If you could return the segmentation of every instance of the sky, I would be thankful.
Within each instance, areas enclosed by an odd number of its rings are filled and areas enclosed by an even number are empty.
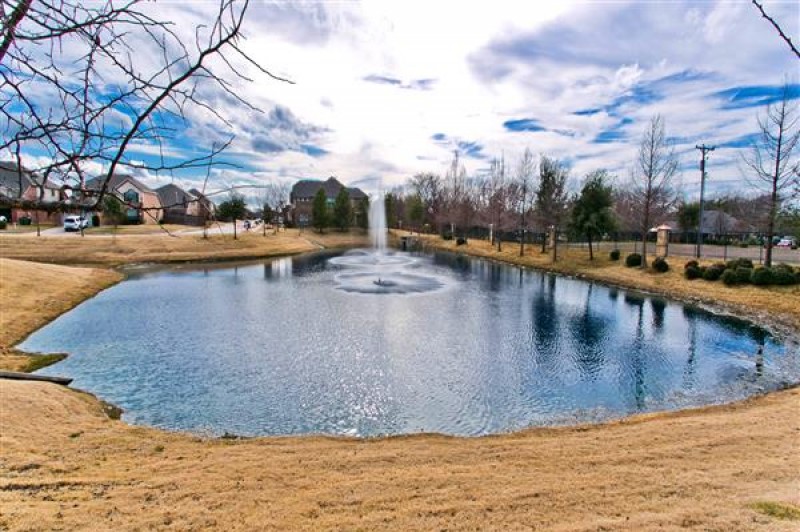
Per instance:
[[[246,15],[244,50],[262,66],[295,82],[291,84],[275,81],[244,62],[238,63],[253,82],[236,81],[235,92],[262,111],[249,110],[223,94],[211,94],[215,108],[229,119],[235,139],[226,157],[240,167],[214,170],[212,183],[223,186],[334,176],[346,184],[371,190],[380,179],[384,188],[400,185],[417,172],[445,173],[456,150],[469,175],[486,173],[492,158],[503,157],[512,170],[525,149],[560,159],[570,166],[575,186],[588,171],[607,168],[622,185],[632,172],[639,140],[652,116],[661,114],[681,164],[678,181],[687,200],[699,196],[699,153],[695,144],[716,145],[707,165],[709,194],[747,191],[740,155],[758,131],[757,117],[788,82],[794,98],[800,98],[800,61],[749,1],[490,1],[458,2],[432,1],[357,2],[333,0],[324,2],[253,2]],[[220,139],[217,123],[198,109],[167,147],[168,156],[188,156]],[[214,1],[163,2],[153,7],[187,36],[214,11]],[[800,4],[794,1],[765,1],[765,9],[800,43]],[[147,184],[157,186],[171,181],[189,187],[204,179],[204,170],[170,176],[142,175]],[[137,142],[128,152],[129,159],[147,161],[156,153],[155,146]]]

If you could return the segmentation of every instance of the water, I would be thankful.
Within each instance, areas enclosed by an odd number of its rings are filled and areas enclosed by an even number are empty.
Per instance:
[[[796,345],[783,345],[757,327],[658,298],[448,254],[421,256],[386,254],[390,269],[439,283],[428,291],[407,293],[347,291],[340,278],[369,268],[336,263],[359,253],[337,256],[318,254],[247,265],[189,267],[142,272],[98,295],[31,336],[21,347],[29,350],[70,352],[70,358],[40,372],[74,377],[74,384],[124,408],[127,422],[205,433],[254,435],[323,433],[368,436],[425,431],[469,435],[503,432],[525,427],[604,420],[636,413],[731,401],[800,380],[800,354]]]
[[[387,231],[387,227],[384,200],[384,196],[380,191],[371,198],[369,211],[368,215],[370,236],[373,248],[378,254],[385,254],[387,247],[386,235]]]

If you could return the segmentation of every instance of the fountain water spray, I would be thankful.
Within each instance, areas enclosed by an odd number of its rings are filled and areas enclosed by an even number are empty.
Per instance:
[[[368,218],[370,237],[375,251],[379,254],[385,254],[387,248],[386,237],[387,231],[385,207],[385,203],[382,190],[379,188],[377,193],[371,198]]]
[[[445,286],[445,282],[436,275],[425,275],[408,268],[418,263],[418,258],[387,251],[387,227],[385,202],[382,190],[379,185],[377,194],[372,194],[368,216],[370,237],[372,242],[373,250],[352,250],[340,256],[329,259],[329,264],[345,269],[336,276],[337,288],[341,291],[364,294],[413,294],[436,291]]]

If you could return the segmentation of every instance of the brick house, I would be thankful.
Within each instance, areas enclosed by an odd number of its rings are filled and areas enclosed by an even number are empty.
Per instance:
[[[158,195],[163,209],[163,219],[164,223],[169,223],[202,226],[209,217],[209,212],[204,202],[197,196],[190,191],[186,191],[174,184],[167,184],[155,190]]]
[[[44,182],[42,178],[24,167],[20,168],[16,162],[0,162],[0,216],[4,216],[8,222],[18,223],[21,218],[28,218],[41,223],[59,225],[62,220],[62,212],[50,212],[47,208],[37,209],[11,207],[11,200],[41,201],[45,203],[55,203],[63,199],[62,189],[48,180]]]
[[[293,186],[290,196],[291,220],[294,225],[302,227],[311,225],[312,219],[313,200],[319,190],[324,190],[329,208],[333,208],[337,196],[342,188],[347,188],[352,208],[354,213],[358,211],[359,204],[369,197],[361,189],[354,187],[346,187],[333,176],[324,181],[308,179],[299,181]]]
[[[107,190],[124,203],[123,210],[123,217],[124,223],[135,224],[157,224],[163,217],[162,205],[158,194],[132,176],[121,174],[113,174],[109,180]],[[105,178],[94,178],[86,183],[87,194],[90,196],[100,190]],[[102,224],[114,223],[107,219],[103,213],[98,212]]]

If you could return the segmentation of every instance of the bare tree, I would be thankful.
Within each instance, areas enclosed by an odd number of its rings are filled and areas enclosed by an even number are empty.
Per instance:
[[[262,218],[263,223],[262,234],[266,236],[266,227],[267,223],[273,223],[274,229],[274,233],[277,233],[278,224],[274,223],[274,213],[282,210],[284,206],[288,203],[291,187],[288,182],[280,181],[273,181],[263,186],[260,197],[260,201],[263,213]]]
[[[642,268],[647,268],[647,239],[650,228],[653,221],[664,215],[676,201],[676,196],[673,184],[673,179],[678,169],[678,161],[674,151],[667,141],[664,120],[660,115],[656,115],[651,120],[643,136],[639,147],[636,167],[633,172],[631,188],[635,202],[634,207],[637,214],[642,241]]]
[[[232,125],[215,103],[224,99],[255,112],[260,111],[240,96],[233,83],[251,80],[244,73],[244,64],[275,80],[288,81],[265,70],[242,50],[242,27],[250,0],[220,0],[210,18],[193,27],[193,43],[178,21],[158,19],[159,8],[143,0],[112,1],[62,0],[19,0],[10,12],[0,11],[3,23],[0,43],[0,154],[13,158],[21,172],[23,155],[36,154],[38,163],[33,167],[40,190],[49,179],[57,179],[73,192],[73,204],[63,200],[59,208],[71,208],[76,200],[89,210],[101,206],[111,177],[120,169],[161,172],[204,167],[221,163],[213,158],[229,146],[234,135],[223,135],[211,142],[205,153],[187,158],[168,157],[166,145],[186,128],[191,118],[200,116],[224,130]],[[147,164],[130,159],[128,151],[139,142],[157,153],[156,161]],[[89,196],[85,187],[86,179],[98,165],[103,167],[101,185]],[[4,198],[5,203],[22,203],[19,198]]]
[[[526,148],[518,164],[516,177],[518,185],[517,189],[518,195],[518,203],[520,242],[519,256],[524,256],[524,246],[527,228],[527,223],[526,216],[532,205],[531,199],[536,191],[535,185],[533,181],[536,163],[530,149]]]
[[[776,219],[785,193],[790,191],[800,183],[800,164],[795,153],[800,137],[800,130],[797,104],[792,102],[788,84],[784,84],[781,101],[768,105],[764,115],[758,117],[760,135],[753,145],[749,154],[743,155],[743,160],[752,173],[748,177],[751,184],[769,195],[765,265],[771,267],[773,240]]]
[[[423,223],[432,224],[436,223],[440,216],[440,212],[443,202],[443,188],[442,181],[439,175],[427,172],[414,175],[411,179],[409,184],[411,189],[418,195],[423,204],[424,212]]]
[[[800,59],[800,52],[795,46],[792,41],[790,37],[786,35],[778,23],[771,17],[766,13],[761,3],[756,0],[751,0],[753,5],[758,9],[764,19],[765,19],[773,26],[780,36],[786,43],[794,54]]]

